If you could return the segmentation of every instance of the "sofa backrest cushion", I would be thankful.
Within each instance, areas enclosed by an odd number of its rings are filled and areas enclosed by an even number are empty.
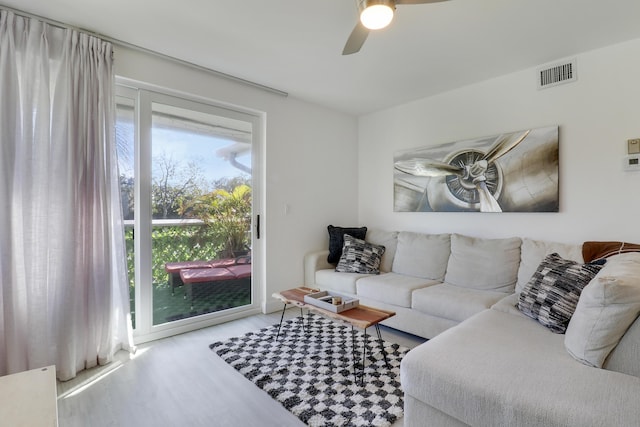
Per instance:
[[[450,234],[426,234],[401,231],[398,235],[398,241],[396,253],[392,267],[392,272],[412,276],[441,281],[444,277],[446,271],[450,253]]]
[[[348,234],[355,238],[364,240],[367,232],[367,227],[340,227],[331,225],[327,225],[327,229],[329,234],[329,253],[327,259],[328,263],[335,264],[340,260],[344,243],[344,234]]]
[[[575,358],[586,365],[601,368],[612,349],[616,346],[631,324],[637,319],[640,312],[640,253],[629,253],[610,257],[605,265],[595,278],[584,288],[565,335],[565,346],[568,352]],[[636,355],[634,362],[638,363],[640,356]]]
[[[451,234],[451,252],[444,281],[454,285],[477,289],[492,290],[503,292],[513,292],[517,278],[517,274],[520,262],[520,255],[521,239],[517,237],[501,239],[493,239],[477,238],[456,234]]]
[[[582,248],[582,244],[567,244],[554,242],[534,240],[525,237],[522,241],[520,265],[518,271],[518,277],[516,285],[515,292],[519,294],[532,277],[543,260],[548,254],[556,253],[565,259],[583,263]]]
[[[380,273],[387,273],[391,271],[396,251],[398,231],[387,231],[376,229],[368,229],[365,240],[370,243],[386,247],[380,265]]]

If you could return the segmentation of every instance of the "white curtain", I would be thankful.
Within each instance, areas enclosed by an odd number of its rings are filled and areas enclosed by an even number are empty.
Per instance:
[[[73,378],[77,371],[110,362],[116,350],[132,348],[127,276],[114,135],[115,102],[111,44],[83,33],[54,26],[2,10],[0,16],[0,375],[56,364],[58,378],[62,380]]]

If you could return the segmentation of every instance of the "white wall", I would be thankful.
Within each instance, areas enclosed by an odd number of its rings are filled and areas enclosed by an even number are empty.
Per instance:
[[[406,230],[428,232],[454,232],[485,237],[519,236],[576,243],[588,240],[622,240],[640,243],[640,172],[622,172],[622,158],[626,153],[626,139],[640,137],[640,39],[625,43],[577,55],[578,82],[542,90],[536,88],[536,69],[526,70],[365,116],[359,118],[359,222],[364,225],[390,230]],[[559,125],[560,155],[560,213],[393,213],[393,156],[395,151],[499,134],[505,132],[552,125]]]
[[[262,283],[267,283],[260,296],[261,303],[273,301],[270,296],[274,292],[303,284],[303,253],[326,246],[327,236],[326,225],[332,223],[357,223],[357,121],[355,117],[336,112],[288,97],[273,94],[154,56],[118,46],[115,57],[116,75],[262,112],[266,117],[266,133],[263,162],[266,166],[263,171],[265,190],[261,215],[265,262],[260,267]],[[267,307],[281,309],[280,304]],[[289,208],[285,215],[285,203]]]

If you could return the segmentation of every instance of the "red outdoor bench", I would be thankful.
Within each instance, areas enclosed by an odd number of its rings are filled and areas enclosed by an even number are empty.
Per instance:
[[[236,258],[220,259],[204,261],[202,260],[192,261],[170,262],[165,264],[165,270],[168,274],[168,283],[171,287],[173,295],[174,294],[175,288],[184,285],[180,275],[180,271],[188,269],[208,269],[220,267],[226,267],[236,265],[251,265],[251,256],[241,256]]]
[[[223,286],[225,291],[230,292],[246,292],[250,294],[251,290],[251,258],[247,256],[237,258],[205,261],[190,261],[166,263],[165,268],[169,276],[169,283],[172,288],[172,294],[176,286],[185,286],[185,298],[189,298],[193,308],[193,289],[195,285],[202,286]]]

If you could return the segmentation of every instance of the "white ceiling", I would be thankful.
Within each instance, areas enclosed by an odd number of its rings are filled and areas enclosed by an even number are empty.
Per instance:
[[[390,27],[370,34],[361,52],[350,56],[341,56],[343,45],[357,21],[355,0],[0,0],[6,6],[74,26],[287,92],[291,96],[352,114],[364,114],[523,69],[543,64],[593,49],[640,37],[640,0],[452,0],[441,3],[398,6],[395,18]]]

